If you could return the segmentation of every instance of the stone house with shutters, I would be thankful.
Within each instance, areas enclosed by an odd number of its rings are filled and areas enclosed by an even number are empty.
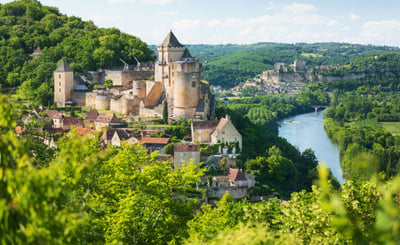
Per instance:
[[[100,115],[96,118],[95,125],[95,129],[96,131],[100,131],[103,129],[101,128],[112,127],[110,126],[121,124],[121,120],[117,117],[115,113],[101,113],[103,114],[98,114]]]
[[[214,176],[212,178],[212,186],[206,187],[208,191],[207,194],[208,198],[221,198],[228,191],[234,198],[238,199],[248,197],[248,191],[250,188],[255,186],[255,179],[254,175],[249,174],[242,171],[238,169],[230,168],[228,173],[226,175]]]
[[[141,141],[139,142],[143,144],[143,148],[147,150],[148,150],[149,153],[156,151],[159,151],[159,154],[165,154],[164,149],[165,146],[170,143],[170,138],[155,138],[145,137],[140,140]]]
[[[232,153],[238,153],[242,148],[242,136],[235,127],[227,114],[226,117],[222,118],[218,121],[193,121],[191,125],[192,141],[194,143],[209,143],[214,144],[221,143],[228,144],[237,142],[239,149],[234,149]]]
[[[183,164],[188,163],[192,160],[194,164],[199,164],[200,162],[200,146],[195,144],[175,144],[174,147],[174,168],[180,168]]]
[[[84,124],[83,121],[78,118],[74,117],[63,117],[62,122],[62,127],[64,130],[68,130],[74,128],[84,128]]]
[[[130,137],[128,133],[125,129],[106,129],[103,133],[101,137],[101,140],[106,144],[121,147],[121,142],[125,140],[128,140]]]
[[[53,128],[61,128],[62,126],[62,124],[63,114],[59,112],[56,110],[46,110],[45,112],[47,117],[51,118],[53,122]]]

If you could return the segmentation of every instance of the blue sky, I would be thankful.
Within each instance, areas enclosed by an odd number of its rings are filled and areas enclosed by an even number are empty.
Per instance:
[[[98,27],[116,27],[122,31],[136,36],[150,44],[160,44],[171,28],[182,43],[189,44],[218,44],[235,43],[244,44],[260,42],[281,42],[288,43],[305,42],[309,43],[318,42],[344,42],[381,45],[400,46],[400,0],[394,0],[300,0],[296,1],[282,0],[271,1],[267,0],[41,0],[42,4],[57,7],[63,14],[78,16],[85,20],[93,20]],[[0,4],[10,2],[6,0],[0,0]]]

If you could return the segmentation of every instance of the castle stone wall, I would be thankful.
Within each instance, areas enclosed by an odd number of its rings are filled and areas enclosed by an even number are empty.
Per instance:
[[[228,192],[236,199],[247,197],[248,193],[248,188],[246,187],[223,187],[219,186],[221,187],[208,187],[208,198],[220,198],[227,192]]]
[[[110,108],[110,102],[111,98],[107,95],[97,94],[96,99],[96,104],[95,108],[99,110],[109,110]]]
[[[80,106],[86,106],[86,95],[87,93],[85,92],[73,91],[72,96],[72,100],[73,100]]]
[[[95,92],[86,92],[86,106],[91,107],[96,107],[96,101],[97,93]]]
[[[133,96],[137,96],[140,99],[144,99],[146,96],[146,82],[144,81],[133,81],[133,85],[132,92]]]

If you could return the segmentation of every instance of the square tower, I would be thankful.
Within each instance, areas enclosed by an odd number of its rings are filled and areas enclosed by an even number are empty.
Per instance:
[[[54,101],[57,107],[65,107],[65,102],[69,99],[71,99],[71,95],[74,84],[74,77],[73,72],[68,63],[63,59],[62,60],[57,68],[54,72]]]

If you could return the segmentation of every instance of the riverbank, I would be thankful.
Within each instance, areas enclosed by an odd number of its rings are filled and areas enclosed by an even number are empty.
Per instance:
[[[301,151],[310,148],[313,150],[320,164],[324,164],[329,168],[340,183],[344,182],[340,158],[339,148],[329,139],[324,129],[324,117],[322,113],[318,112],[318,113],[313,112],[311,113],[299,114],[299,115],[288,118],[279,122],[279,130],[278,136],[285,138],[290,143],[296,147]]]

